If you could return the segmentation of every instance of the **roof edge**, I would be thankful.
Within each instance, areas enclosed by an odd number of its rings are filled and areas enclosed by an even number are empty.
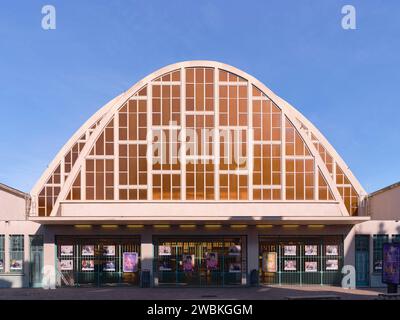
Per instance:
[[[30,197],[29,193],[24,192],[17,189],[9,186],[2,183],[0,183],[0,190],[2,190],[9,193],[22,198],[26,199],[30,199]]]

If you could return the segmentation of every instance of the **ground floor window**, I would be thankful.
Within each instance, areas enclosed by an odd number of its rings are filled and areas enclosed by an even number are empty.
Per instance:
[[[374,235],[373,238],[373,271],[376,272],[380,272],[382,271],[383,257],[383,243],[387,243],[389,239],[388,235],[381,234],[379,235]]]
[[[261,236],[259,239],[259,264],[260,282],[266,284],[286,284],[291,285],[316,284],[339,285],[341,280],[341,269],[343,265],[343,238],[339,236],[301,237],[275,237]]]
[[[93,285],[97,286],[106,285],[138,285],[140,272],[140,239],[137,237],[120,237],[116,238],[108,237],[72,237],[57,237],[56,241],[57,245],[57,268],[61,286],[72,286]]]
[[[241,285],[246,277],[247,268],[246,253],[246,239],[244,236],[228,237],[192,237],[158,237],[154,239],[155,254],[154,265],[154,272],[156,284],[161,285],[165,285],[208,286],[220,286]]]
[[[13,273],[22,273],[23,271],[24,257],[24,236],[22,235],[10,235],[10,272]]]

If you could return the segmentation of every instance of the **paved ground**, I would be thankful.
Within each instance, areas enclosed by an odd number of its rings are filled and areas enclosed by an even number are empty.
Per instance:
[[[326,286],[297,286],[293,287],[279,286],[262,286],[264,287],[226,288],[135,288],[131,287],[127,288],[59,288],[54,290],[34,289],[0,289],[0,300],[28,300],[32,299],[49,300],[70,300],[74,299],[83,300],[115,299],[122,300],[137,300],[141,299],[150,300],[173,299],[183,300],[188,299],[212,299],[275,300],[287,299],[287,297],[311,296],[324,295],[336,295],[343,299],[377,299],[379,293],[385,292],[385,289],[364,289],[352,290]]]

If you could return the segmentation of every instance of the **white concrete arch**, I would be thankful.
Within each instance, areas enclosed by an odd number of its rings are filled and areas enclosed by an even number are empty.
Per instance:
[[[336,186],[319,154],[310,139],[301,128],[296,118],[305,119],[303,122],[315,131],[318,138],[321,138],[321,142],[324,142],[327,149],[335,159],[340,164],[343,170],[357,189],[363,191],[362,187],[337,153],[329,143],[325,143],[325,140],[316,128],[299,112],[284,100],[276,95],[261,82],[252,76],[236,68],[223,63],[212,61],[187,61],[170,65],[162,68],[150,74],[138,82],[124,93],[113,100],[102,109],[102,120],[88,140],[80,154],[76,162],[62,188],[51,214],[52,216],[56,215],[60,207],[60,201],[64,201],[77,175],[80,171],[84,161],[89,154],[98,137],[121,107],[137,92],[144,86],[148,84],[153,80],[164,74],[178,69],[190,67],[206,67],[220,69],[233,73],[243,78],[253,85],[257,87],[282,110],[283,116],[286,116],[292,123],[306,144],[315,160],[316,164],[316,168],[319,168],[340,207],[340,211],[343,216],[349,215]],[[72,145],[75,138],[79,138],[79,136],[87,126],[86,123],[63,148],[31,192],[35,196],[45,180],[56,166],[61,158]],[[318,170],[314,173],[318,176]],[[97,117],[93,116],[91,119]]]

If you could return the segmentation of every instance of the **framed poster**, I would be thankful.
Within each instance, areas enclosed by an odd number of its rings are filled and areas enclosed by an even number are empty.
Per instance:
[[[103,266],[103,271],[106,271],[111,272],[115,271],[115,262],[113,261],[106,261]]]
[[[331,259],[326,261],[326,270],[338,270],[338,260],[336,259]]]
[[[315,272],[319,271],[317,269],[317,262],[315,261],[306,261],[305,264],[305,272]]]
[[[190,254],[184,254],[182,259],[182,263],[183,271],[188,272],[190,272],[194,270],[195,258],[195,256]]]
[[[231,256],[239,256],[241,253],[241,246],[239,245],[233,245],[229,247],[228,255]]]
[[[138,264],[138,253],[136,252],[124,252],[123,255],[123,271],[124,273],[128,273],[137,272]]]
[[[269,272],[273,273],[277,272],[277,253],[275,252],[263,252],[262,259],[262,268],[263,272]]]
[[[211,252],[206,254],[206,265],[208,270],[214,270],[218,269],[218,254],[214,252]]]
[[[229,272],[232,273],[237,273],[241,272],[241,263],[235,262],[234,263],[230,263],[229,266]]]
[[[63,256],[73,256],[73,245],[61,245],[60,250],[60,255]]]
[[[1,258],[0,261],[0,271],[4,270],[4,262]]]
[[[383,252],[382,275],[382,282],[388,284],[392,284],[396,285],[400,284],[400,243],[383,243]]]
[[[172,269],[171,264],[169,259],[165,259],[161,261],[160,260],[159,267],[159,271],[171,271]]]
[[[82,260],[82,271],[94,271],[94,260]]]
[[[23,263],[22,260],[18,259],[12,259],[10,263],[10,270],[20,270],[24,269],[22,267]]]
[[[158,248],[158,255],[161,256],[170,256],[171,254],[171,246],[165,245],[159,245]]]
[[[305,245],[305,256],[315,256],[317,255],[318,249],[317,245]]]
[[[71,259],[67,259],[69,260],[61,260],[60,263],[60,270],[63,271],[69,271],[73,270],[73,260]]]
[[[296,271],[296,260],[284,260],[284,270],[287,271]]]
[[[82,256],[94,256],[94,245],[83,245],[82,248],[82,253],[81,251]]]
[[[115,245],[104,245],[103,248],[103,256],[115,256]]]
[[[296,256],[296,245],[285,245],[284,248],[284,255],[287,256]]]
[[[338,254],[338,246],[336,245],[326,245],[326,255],[329,256],[337,256]]]

